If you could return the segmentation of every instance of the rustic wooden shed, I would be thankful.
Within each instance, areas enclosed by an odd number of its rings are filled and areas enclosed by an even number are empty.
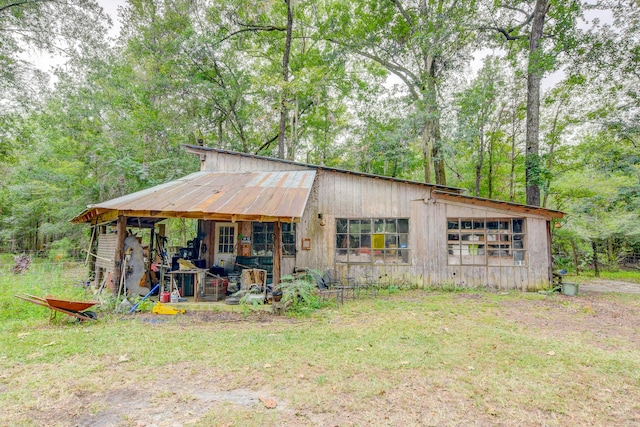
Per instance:
[[[296,268],[335,269],[339,276],[355,278],[374,277],[411,283],[421,286],[455,285],[527,290],[547,288],[551,281],[551,222],[563,216],[562,212],[518,204],[465,196],[460,189],[349,171],[198,146],[186,146],[187,151],[200,156],[201,171],[179,180],[106,202],[90,206],[72,221],[98,224],[117,220],[121,231],[128,224],[153,224],[167,217],[185,217],[201,219],[204,238],[210,250],[206,256],[207,267],[227,260],[243,264],[268,266],[274,282]],[[120,245],[116,240],[114,262],[121,260]]]

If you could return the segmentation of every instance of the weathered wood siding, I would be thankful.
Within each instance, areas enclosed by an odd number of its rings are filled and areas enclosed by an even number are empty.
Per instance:
[[[304,170],[310,169],[300,165],[286,162],[282,162],[232,154],[221,154],[213,152],[207,153],[201,170],[220,172],[255,171],[281,171]]]
[[[447,207],[442,214],[435,216],[441,220],[435,225],[441,234],[435,238],[445,243],[445,247],[441,249],[441,253],[447,254],[446,242],[447,224],[447,218],[482,218],[486,219],[515,218],[526,218],[525,241],[525,265],[521,266],[511,265],[496,266],[492,265],[481,266],[455,265],[449,265],[446,255],[440,262],[446,267],[447,277],[440,277],[440,281],[465,286],[478,286],[505,289],[534,290],[549,286],[549,274],[550,258],[547,234],[547,219],[533,215],[514,214],[498,209],[465,206],[463,203],[436,203]]]
[[[528,214],[515,214],[506,210],[467,205],[463,202],[454,202],[431,199],[431,186],[388,180],[319,168],[305,211],[297,227],[296,257],[283,260],[283,274],[289,274],[294,267],[304,267],[324,271],[329,268],[336,269],[342,277],[361,277],[365,275],[372,275],[424,286],[436,286],[447,284],[462,286],[477,286],[507,289],[533,290],[548,286],[550,261],[546,218]],[[448,265],[447,217],[476,218],[526,218],[526,257],[524,266]],[[348,264],[336,262],[336,218],[409,218],[409,264]],[[300,170],[309,168],[302,165],[243,156],[211,152],[206,155],[203,169],[217,171],[245,171]],[[301,250],[302,239],[311,239],[311,250]],[[320,213],[326,223],[325,227],[320,225]]]
[[[298,249],[303,238],[310,238],[312,243],[310,251],[297,251],[297,266],[304,266],[320,270],[335,268],[342,277],[359,277],[367,274],[421,282],[424,271],[422,264],[425,259],[417,259],[415,250],[418,238],[423,228],[413,217],[412,208],[414,201],[424,205],[424,200],[430,198],[430,188],[426,186],[405,184],[397,182],[326,170],[318,171],[315,184],[297,233]],[[378,265],[337,263],[335,259],[336,249],[336,218],[409,218],[409,248],[410,260],[408,264],[396,265],[382,264]],[[323,215],[326,225],[320,226],[319,214]]]
[[[117,239],[117,234],[100,234],[98,237],[98,244],[97,255],[95,264],[97,268],[104,268],[107,272],[111,271],[112,273],[114,270],[114,256],[116,247]]]

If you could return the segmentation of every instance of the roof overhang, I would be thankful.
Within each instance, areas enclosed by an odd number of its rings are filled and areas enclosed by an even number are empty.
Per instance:
[[[563,218],[565,214],[560,211],[533,206],[501,201],[496,200],[458,194],[454,194],[441,191],[435,190],[431,192],[433,199],[446,201],[463,203],[469,205],[509,211],[514,213],[523,214],[536,215],[551,219],[555,218],[558,219]]]
[[[128,225],[145,227],[167,218],[187,218],[224,221],[263,221],[298,222],[303,214],[315,177],[316,172],[312,170],[296,171],[248,172],[197,172],[179,179],[91,206],[70,221],[74,223],[90,222],[94,224],[114,221],[120,216],[129,217]]]

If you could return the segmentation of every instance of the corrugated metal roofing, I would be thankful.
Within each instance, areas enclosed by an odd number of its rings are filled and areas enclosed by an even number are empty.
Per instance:
[[[434,190],[431,195],[437,199],[453,201],[457,201],[473,205],[482,206],[515,211],[521,213],[527,213],[540,215],[549,218],[564,218],[564,213],[560,211],[539,207],[508,202],[491,199],[482,198],[475,196],[470,196],[445,192]]]
[[[81,214],[71,220],[76,223],[88,222],[107,212],[115,213],[119,215],[157,218],[180,217],[219,220],[233,220],[294,221],[299,219],[303,214],[316,173],[312,170],[297,171],[247,172],[197,172],[182,178],[144,190],[90,206]]]
[[[460,188],[450,186],[428,183],[393,177],[349,170],[326,166],[317,165],[289,160],[262,156],[254,154],[244,153],[204,146],[183,145],[188,152],[199,154],[208,152],[212,152],[220,154],[238,156],[248,158],[264,160],[278,163],[289,164],[315,170],[325,170],[345,174],[373,178],[377,179],[411,184],[429,187],[455,193],[462,193],[464,190]]]

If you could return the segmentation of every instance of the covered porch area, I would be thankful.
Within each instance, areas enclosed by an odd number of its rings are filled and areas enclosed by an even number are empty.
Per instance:
[[[240,281],[243,270],[264,270],[264,284],[278,284],[283,274],[288,274],[295,264],[296,240],[296,225],[303,215],[315,177],[315,170],[297,171],[237,172],[215,172],[201,171],[167,183],[90,206],[71,221],[77,224],[88,223],[92,229],[91,243],[88,256],[95,272],[94,286],[117,293],[126,289],[130,293],[144,295],[158,283],[162,292],[179,292],[181,297],[192,297],[194,301],[220,301],[229,291],[228,284]],[[197,222],[195,237],[177,248],[167,245],[168,232],[164,222],[170,218],[182,218]]]

